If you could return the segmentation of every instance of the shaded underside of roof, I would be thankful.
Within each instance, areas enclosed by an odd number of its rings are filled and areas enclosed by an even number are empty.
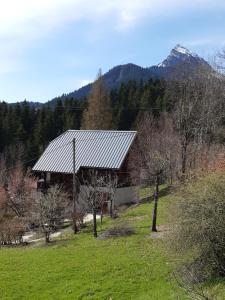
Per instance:
[[[136,131],[102,131],[96,130],[92,131],[84,130],[68,130],[50,143],[33,168],[33,171],[63,173],[73,173],[73,140],[75,137],[75,151],[76,173],[78,172],[81,167],[99,168],[108,169],[119,169],[121,166],[129,150],[136,135]]]

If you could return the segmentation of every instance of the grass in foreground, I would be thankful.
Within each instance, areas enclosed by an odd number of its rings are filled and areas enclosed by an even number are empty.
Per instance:
[[[163,239],[153,238],[150,234],[151,212],[151,204],[144,204],[128,210],[116,220],[105,219],[102,227],[98,228],[103,231],[117,224],[132,226],[136,233],[132,236],[121,238],[112,238],[104,240],[94,239],[91,234],[91,228],[87,228],[76,236],[68,235],[48,246],[25,247],[10,249],[0,249],[0,299],[19,299],[24,300],[29,299],[63,299],[84,300],[88,299],[105,300],[146,300],[177,299],[178,289],[170,279],[172,264],[168,260]],[[167,206],[171,196],[165,196],[160,199],[159,206],[159,224],[164,224],[164,218]],[[181,293],[180,299],[187,299]]]

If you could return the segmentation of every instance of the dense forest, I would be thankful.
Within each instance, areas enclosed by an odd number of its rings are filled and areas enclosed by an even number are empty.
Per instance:
[[[54,107],[47,103],[39,108],[31,107],[27,101],[13,105],[10,105],[4,102],[0,103],[0,153],[5,152],[10,157],[9,161],[13,162],[13,158],[18,149],[24,149],[21,160],[26,161],[32,165],[39,155],[50,141],[68,129],[80,129],[83,113],[87,107],[87,98],[80,99],[70,98],[62,99],[59,97]],[[136,119],[140,111],[148,109],[155,112],[170,109],[165,94],[165,82],[161,80],[148,80],[150,81],[137,83],[136,81],[131,81],[126,84],[121,84],[120,88],[110,92],[110,98],[113,122],[112,129],[127,130],[134,128]]]

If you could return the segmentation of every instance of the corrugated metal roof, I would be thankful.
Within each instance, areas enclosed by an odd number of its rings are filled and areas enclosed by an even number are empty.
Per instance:
[[[76,149],[75,153],[76,161],[76,173],[82,167],[102,168],[111,169],[119,169],[128,152],[131,145],[136,135],[136,131],[115,131],[83,130],[68,130],[50,143],[33,168],[34,171],[66,173],[73,173],[73,144],[72,142],[75,137],[76,141]]]

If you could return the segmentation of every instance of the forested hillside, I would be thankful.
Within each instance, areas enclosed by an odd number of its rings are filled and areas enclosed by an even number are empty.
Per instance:
[[[87,106],[87,98],[80,99],[70,98],[66,98],[64,102],[59,98],[56,105],[57,106],[53,107],[47,104],[39,108],[30,107],[29,103],[25,102],[16,104],[12,106],[4,102],[0,103],[0,152],[7,152],[7,155],[15,156],[13,153],[18,150],[18,146],[20,146],[23,160],[30,160],[38,156],[49,142],[67,129],[80,129],[83,112]],[[132,80],[126,84],[121,84],[120,88],[111,91],[110,94],[111,107],[113,119],[112,129],[129,129],[135,126],[135,121],[140,111],[147,109],[156,111],[167,110],[168,104],[165,95],[165,82],[162,80],[148,80],[150,81],[138,83]],[[10,159],[11,163],[14,160]]]

